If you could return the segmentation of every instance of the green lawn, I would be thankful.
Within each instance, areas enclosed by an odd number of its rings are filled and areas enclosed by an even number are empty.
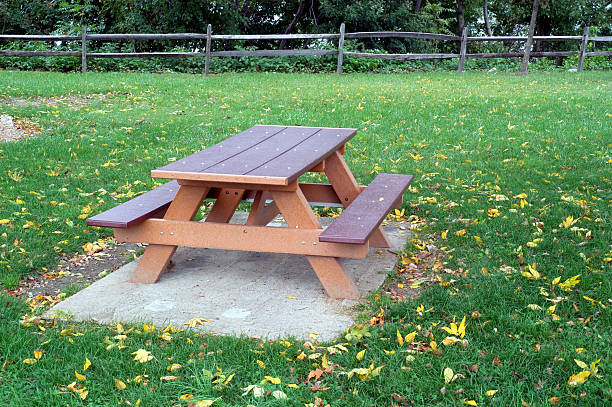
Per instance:
[[[406,215],[418,227],[402,258],[392,284],[419,285],[407,265],[426,255],[428,245],[436,245],[443,255],[436,264],[425,264],[431,284],[417,299],[398,301],[382,293],[371,296],[362,324],[334,343],[306,343],[294,340],[270,342],[200,335],[193,332],[149,331],[141,327],[110,327],[37,320],[32,309],[18,299],[0,293],[0,399],[7,405],[137,405],[186,405],[202,400],[216,400],[213,405],[411,405],[609,405],[612,401],[612,282],[611,278],[612,72],[514,74],[455,73],[379,75],[228,74],[219,76],[93,73],[83,75],[34,72],[0,72],[0,99],[68,96],[77,101],[90,94],[89,103],[27,104],[0,105],[0,113],[37,123],[42,136],[0,146],[0,283],[11,290],[25,274],[53,267],[60,256],[83,252],[82,245],[110,235],[110,231],[85,227],[85,219],[157,184],[149,176],[150,170],[192,153],[258,123],[359,128],[347,151],[347,161],[360,182],[367,183],[379,172],[414,173],[413,187],[405,196]],[[142,364],[132,359],[140,348],[152,353],[153,359]],[[451,328],[465,317],[465,338]],[[259,387],[242,396],[249,385],[262,386],[264,395],[256,398]],[[287,400],[274,398],[276,389],[286,393]],[[75,385],[75,371],[86,376]],[[312,371],[321,377],[306,382]],[[84,372],[86,357],[92,365]]]

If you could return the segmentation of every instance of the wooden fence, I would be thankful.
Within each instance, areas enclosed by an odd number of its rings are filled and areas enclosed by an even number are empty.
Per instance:
[[[205,75],[209,74],[211,57],[276,56],[298,56],[337,55],[337,73],[341,75],[344,57],[404,60],[459,58],[458,73],[462,72],[466,58],[517,58],[525,56],[525,52],[467,53],[467,43],[472,42],[492,41],[511,42],[528,42],[528,36],[503,36],[469,37],[466,28],[460,36],[442,34],[411,32],[361,32],[345,33],[345,24],[341,24],[340,33],[320,34],[281,34],[259,35],[212,35],[212,25],[208,25],[206,34],[190,33],[155,34],[89,34],[84,26],[80,35],[0,35],[0,41],[81,41],[81,51],[42,51],[0,50],[0,56],[68,56],[81,57],[82,65],[82,72],[87,72],[87,58],[141,58],[174,57],[205,57]],[[458,42],[459,53],[390,54],[351,52],[344,51],[344,39],[361,39],[363,38],[406,38],[451,41]],[[121,41],[124,40],[198,40],[206,42],[204,52],[137,52],[115,53],[87,52],[87,41]],[[338,49],[241,50],[219,51],[211,52],[212,41],[259,40],[314,40],[312,39],[338,40]],[[580,41],[580,51],[559,51],[551,52],[527,51],[530,57],[563,57],[579,55],[578,71],[582,70],[585,57],[605,55],[612,56],[612,51],[586,52],[588,41],[599,42],[612,42],[612,36],[589,37],[589,27],[586,27],[582,36],[532,36],[533,41]]]

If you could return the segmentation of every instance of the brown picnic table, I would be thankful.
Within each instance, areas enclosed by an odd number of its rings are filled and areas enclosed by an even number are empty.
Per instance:
[[[173,180],[118,206],[87,219],[87,225],[113,228],[117,241],[144,242],[148,244],[130,281],[140,283],[155,283],[166,268],[177,247],[184,246],[306,255],[309,262],[329,296],[335,298],[359,298],[358,289],[339,258],[365,258],[370,247],[390,247],[389,241],[379,226],[387,213],[401,203],[403,193],[412,180],[412,175],[396,174],[379,174],[368,187],[359,186],[343,158],[346,143],[356,134],[356,129],[257,125],[211,147],[152,171],[152,177]],[[312,209],[311,203],[322,205],[341,204],[346,209],[324,231]],[[244,225],[228,224],[241,200],[252,200],[252,208]],[[307,172],[324,172],[331,184],[300,183],[298,177]],[[204,222],[191,221],[206,198],[216,200]],[[266,227],[278,214],[282,215],[288,227]]]

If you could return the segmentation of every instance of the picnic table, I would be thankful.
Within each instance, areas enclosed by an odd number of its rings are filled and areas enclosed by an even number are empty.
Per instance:
[[[177,247],[181,246],[296,254],[305,255],[327,293],[331,298],[359,298],[358,289],[339,258],[365,258],[370,247],[390,247],[389,241],[379,226],[387,213],[401,203],[403,193],[412,180],[412,175],[396,174],[379,174],[368,187],[358,185],[343,157],[346,143],[356,134],[356,129],[288,126],[257,125],[206,149],[152,171],[151,177],[173,180],[118,206],[87,219],[87,226],[112,227],[117,241],[149,243],[130,281],[138,283],[155,283],[166,268]],[[346,208],[324,231],[311,207],[311,203],[321,205],[340,204]],[[252,206],[245,225],[228,223],[242,200],[252,200]],[[298,178],[306,172],[324,172],[331,184],[301,183]],[[192,220],[206,199],[216,199],[204,222]],[[282,215],[288,227],[266,227],[278,214]]]

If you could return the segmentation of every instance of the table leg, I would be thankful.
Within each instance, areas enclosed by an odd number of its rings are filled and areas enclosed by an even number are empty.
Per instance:
[[[228,223],[241,201],[244,194],[245,190],[239,189],[222,188],[219,195],[205,220],[207,222],[224,223]]]
[[[147,247],[136,268],[129,282],[140,283],[155,283],[168,264],[177,247],[166,245],[152,244]],[[183,185],[180,188],[165,214],[164,219],[177,220],[191,220],[195,215],[201,206],[208,193],[209,188]]]
[[[335,257],[311,256],[306,256],[309,262],[328,295],[333,298],[350,298],[355,299],[359,298],[359,292],[351,277],[339,259]],[[320,229],[322,228],[299,186],[296,192],[290,192],[272,191],[272,196],[289,227],[293,228],[312,229]]]
[[[337,151],[325,160],[325,172],[334,190],[345,208],[358,196],[361,191],[359,186],[347,165],[342,155]],[[391,243],[383,232],[381,227],[378,227],[371,236],[369,240],[370,247],[386,248],[391,247]]]
[[[245,225],[259,225],[264,226],[274,219],[279,212],[278,208],[274,201],[266,206],[266,201],[270,196],[269,192],[260,190],[256,192],[250,213]]]

